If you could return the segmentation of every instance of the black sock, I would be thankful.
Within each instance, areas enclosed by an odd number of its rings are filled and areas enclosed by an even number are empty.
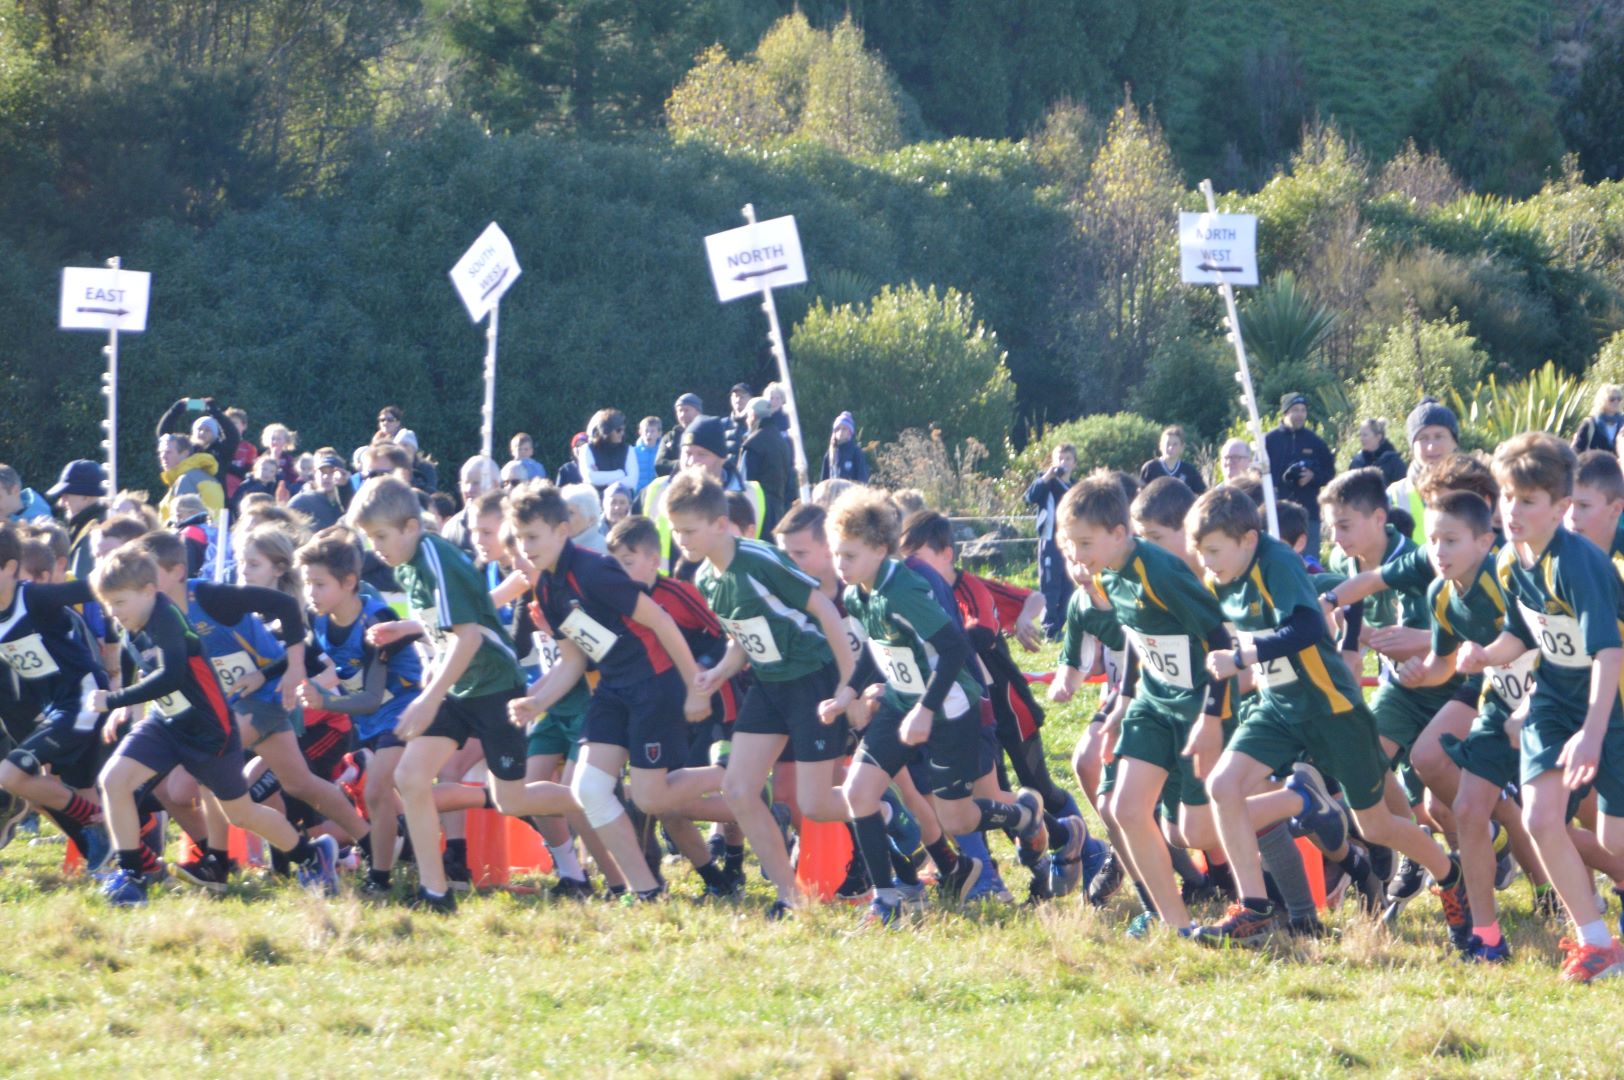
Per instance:
[[[916,868],[911,859],[891,849],[890,853],[890,861],[896,880],[899,884],[912,887],[919,885],[920,881]]]
[[[1446,876],[1437,882],[1440,889],[1447,889],[1454,887],[1460,881],[1461,871],[1459,863],[1455,857],[1450,857],[1450,870]]]
[[[370,865],[372,859],[372,852],[370,831],[367,835],[360,838],[355,845],[363,854]]]
[[[869,874],[871,883],[876,888],[893,888],[895,879],[890,862],[890,849],[882,816],[877,812],[858,819],[854,822],[858,851]]]
[[[610,897],[619,897],[625,895],[628,887],[622,884],[620,885],[610,885],[606,887],[606,894]]]
[[[1265,914],[1272,913],[1274,909],[1274,905],[1270,900],[1266,899],[1245,898],[1242,902],[1248,910],[1256,913]]]
[[[128,874],[141,876],[143,872],[143,859],[141,849],[118,850],[117,857],[119,868]]]
[[[726,844],[724,848],[724,870],[730,874],[735,873],[742,869],[744,857],[744,848],[742,844],[738,845]]]
[[[467,842],[465,838],[447,839],[445,851],[446,858],[459,866],[467,864]]]
[[[1153,915],[1156,915],[1156,908],[1149,892],[1145,885],[1141,882],[1134,880],[1134,887],[1144,911]]]
[[[87,845],[84,826],[61,810],[56,810],[42,807],[41,809],[58,827],[83,855]]]
[[[211,859],[216,862],[223,868],[228,867],[230,863],[230,858],[228,850],[209,847],[204,847],[203,850],[205,859]]]
[[[727,877],[714,859],[696,867],[696,871],[708,886],[721,888],[725,885]]]
[[[957,855],[944,835],[934,842],[925,846],[940,874],[945,875],[952,873],[957,864]]]
[[[661,895],[662,889],[659,885],[648,890],[639,891],[637,894],[638,898],[643,901],[652,901],[657,900]]]
[[[293,871],[294,862],[289,853],[272,847],[270,852],[272,869],[276,875],[284,877],[291,875]]]
[[[376,886],[388,889],[391,884],[391,870],[381,870],[373,868],[368,870],[368,880]]]
[[[286,855],[292,863],[303,864],[307,862],[313,857],[314,850],[309,838],[300,833],[296,845],[287,851]]]
[[[1364,851],[1354,845],[1349,845],[1347,854],[1336,864],[1352,878],[1358,879],[1373,871],[1370,861]]]
[[[985,798],[977,798],[973,800],[980,811],[981,821],[975,832],[993,829],[1018,830],[1027,814],[1026,809],[1018,805]]]

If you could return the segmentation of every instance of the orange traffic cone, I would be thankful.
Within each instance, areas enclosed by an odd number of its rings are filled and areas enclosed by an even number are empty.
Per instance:
[[[853,850],[849,828],[845,822],[822,822],[803,817],[800,823],[799,852],[796,870],[797,882],[804,895],[826,901],[833,899],[836,891],[845,878]]]
[[[508,834],[503,815],[491,810],[480,809],[466,811],[466,829],[467,861],[473,885],[479,888],[507,885],[509,878]]]
[[[1304,836],[1295,840],[1301,856],[1312,897],[1317,908],[1325,910],[1328,906],[1325,882],[1323,854]]]

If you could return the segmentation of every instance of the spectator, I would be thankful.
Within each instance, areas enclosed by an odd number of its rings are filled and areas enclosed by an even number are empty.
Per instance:
[[[504,491],[511,491],[515,488],[530,482],[530,478],[519,460],[511,460],[502,467],[500,477],[501,485]]]
[[[1072,444],[1061,444],[1053,450],[1049,464],[1025,493],[1025,502],[1037,509],[1038,554],[1040,590],[1045,598],[1044,630],[1051,639],[1059,637],[1065,625],[1066,608],[1074,587],[1066,568],[1064,556],[1057,541],[1056,530],[1056,509],[1072,483],[1071,478],[1076,466],[1076,452]]]
[[[1411,451],[1411,462],[1407,475],[1387,487],[1387,496],[1391,507],[1406,512],[1414,523],[1408,534],[1419,544],[1425,544],[1425,521],[1422,502],[1418,489],[1418,480],[1423,471],[1447,459],[1459,450],[1459,433],[1457,416],[1449,409],[1428,395],[1413,409],[1406,421],[1406,435]]]
[[[772,406],[766,398],[754,398],[746,407],[749,432],[740,448],[739,473],[745,481],[760,482],[765,501],[764,519],[761,523],[760,535],[768,535],[786,510],[784,494],[794,475],[793,451],[787,438],[774,424]]]
[[[1253,466],[1254,455],[1252,447],[1246,440],[1237,437],[1226,440],[1221,449],[1219,466],[1220,470],[1219,482],[1228,483],[1234,481],[1250,471]]]
[[[68,571],[74,580],[87,580],[95,562],[94,528],[106,519],[105,477],[102,467],[97,462],[81,459],[69,463],[63,470],[58,482],[46,494],[60,506],[67,521],[70,543]]]
[[[569,513],[570,539],[576,546],[608,556],[606,535],[601,531],[602,506],[598,490],[588,482],[566,486],[560,491]]]
[[[575,450],[575,457],[583,481],[594,486],[601,500],[603,492],[615,482],[624,481],[638,489],[638,461],[630,445],[625,442],[625,417],[618,409],[602,409],[593,415],[588,427],[588,440],[586,445]]]
[[[731,414],[723,421],[727,439],[729,463],[736,466],[742,442],[748,433],[748,418],[746,412],[749,402],[755,397],[749,384],[741,382],[734,385],[730,391]]]
[[[769,383],[764,390],[763,395],[769,403],[772,411],[768,419],[769,423],[787,436],[790,424],[789,416],[785,410],[787,399],[787,394],[782,384],[775,381]]]
[[[634,490],[639,491],[648,485],[657,474],[656,467],[662,434],[662,422],[658,417],[650,415],[643,418],[639,426],[639,437],[632,448],[637,460],[638,475]]]
[[[511,461],[507,464],[516,467],[517,474],[522,481],[545,479],[548,475],[545,466],[534,457],[534,445],[532,437],[526,432],[515,433],[510,442]],[[504,466],[503,473],[505,479],[508,467]]]
[[[310,484],[289,502],[288,508],[310,519],[312,531],[318,531],[338,524],[347,510],[353,491],[349,483],[349,473],[341,456],[331,447],[324,447],[315,452],[315,472]]]
[[[0,520],[12,522],[22,522],[40,518],[47,519],[53,517],[49,502],[32,489],[24,486],[19,473],[12,466],[0,464]]]
[[[158,439],[158,454],[162,478],[167,490],[158,508],[161,521],[166,525],[174,524],[173,512],[175,500],[185,494],[197,495],[209,514],[217,514],[225,505],[223,488],[216,478],[217,461],[210,453],[193,451],[187,436],[171,432]]]
[[[500,487],[500,470],[492,459],[481,455],[476,455],[466,460],[459,473],[459,493],[462,499],[462,509],[443,524],[440,535],[471,558],[475,557],[474,538],[477,531],[478,511],[476,504],[481,495]]]
[[[411,436],[413,445],[416,445],[416,434],[403,426],[403,412],[398,405],[386,405],[380,409],[377,420],[378,428],[373,441],[377,441],[377,434],[381,434],[386,441],[401,444],[404,437]]]
[[[617,482],[607,489],[604,497],[601,530],[606,537],[613,526],[630,515],[635,493],[625,482]]]
[[[264,428],[261,438],[263,453],[277,463],[279,482],[285,484],[290,492],[296,489],[299,482],[296,449],[298,436],[283,423],[271,423]]]
[[[210,452],[215,458],[217,465],[216,476],[222,481],[228,498],[234,491],[240,480],[231,473],[242,439],[241,432],[225,411],[221,410],[212,397],[177,399],[157,422],[156,435],[185,432],[189,435],[193,450]]]
[[[1580,453],[1594,449],[1618,455],[1616,443],[1621,429],[1624,425],[1624,414],[1621,410],[1621,405],[1624,401],[1624,387],[1614,384],[1605,384],[1598,388],[1593,403],[1591,415],[1582,422],[1572,441],[1575,452]]]
[[[1369,467],[1376,467],[1382,472],[1386,483],[1392,484],[1403,479],[1407,468],[1403,458],[1387,438],[1387,426],[1385,420],[1378,418],[1368,418],[1359,425],[1358,433],[1361,449],[1353,455],[1348,466],[1349,471]]]
[[[250,475],[252,465],[258,456],[258,450],[248,436],[249,418],[245,410],[239,407],[232,407],[225,411],[226,416],[233,426],[238,437],[237,449],[228,467],[229,475],[238,485]],[[230,485],[228,485],[228,496],[230,493]]]
[[[1184,430],[1180,425],[1170,425],[1163,430],[1159,443],[1161,456],[1144,463],[1139,472],[1141,483],[1147,486],[1151,481],[1165,476],[1182,481],[1196,496],[1204,493],[1207,486],[1195,467],[1182,459],[1185,441]]]
[[[869,478],[869,471],[863,451],[855,442],[855,421],[851,411],[841,412],[833,423],[828,449],[823,459],[820,480],[841,479],[865,485]]]
[[[235,494],[228,498],[228,503],[236,515],[244,499],[255,494],[265,494],[275,499],[279,482],[277,464],[274,458],[267,455],[257,458],[248,478],[238,486]]]
[[[1289,498],[1303,506],[1307,519],[1307,549],[1317,554],[1321,548],[1321,527],[1318,497],[1320,491],[1335,474],[1334,460],[1326,443],[1307,426],[1308,399],[1300,393],[1287,393],[1281,400],[1281,419],[1278,426],[1266,434],[1264,447],[1271,477],[1280,497]]]
[[[419,491],[425,493],[432,493],[438,490],[438,467],[436,461],[421,451],[417,437],[413,431],[403,429],[399,432],[397,445],[409,455],[411,477],[408,482]]]
[[[584,482],[582,473],[576,456],[588,444],[588,435],[584,431],[573,436],[570,446],[570,455],[557,471],[555,482],[560,488]]]
[[[676,425],[664,435],[656,458],[655,473],[659,476],[668,476],[681,468],[683,434],[687,426],[703,414],[703,404],[698,396],[690,392],[682,394],[675,402]]]

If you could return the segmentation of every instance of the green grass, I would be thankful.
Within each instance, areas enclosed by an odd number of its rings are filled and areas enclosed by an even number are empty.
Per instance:
[[[1540,52],[1565,6],[1550,0],[1477,0],[1473,3],[1449,3],[1444,0],[1334,0],[1328,3],[1304,3],[1299,0],[1253,0],[1241,4],[1191,0],[1185,43],[1169,109],[1168,126],[1177,139],[1200,128],[1205,88],[1214,74],[1237,70],[1246,50],[1286,42],[1302,62],[1309,96],[1325,119],[1331,118],[1380,160],[1398,150],[1409,124],[1437,75],[1466,51],[1477,49],[1492,57],[1535,95],[1545,95],[1549,76]]]
[[[1530,919],[1525,882],[1503,895],[1517,962],[1499,970],[1470,969],[1450,960],[1434,900],[1416,900],[1392,937],[1337,913],[1341,941],[1275,945],[1258,954],[1210,952],[1163,936],[1136,943],[1121,935],[1132,908],[1124,896],[1099,914],[1070,899],[1039,909],[938,912],[903,930],[859,932],[855,910],[833,905],[787,925],[761,920],[768,894],[754,873],[750,899],[736,907],[698,905],[691,876],[668,864],[678,895],[661,907],[559,906],[502,893],[478,896],[449,920],[365,906],[351,896],[325,903],[283,886],[240,885],[222,900],[166,891],[141,911],[111,912],[86,887],[55,872],[62,848],[15,842],[0,858],[0,899],[9,945],[0,959],[0,1076],[198,1076],[237,1070],[263,1076],[987,1076],[1247,1076],[1380,1075],[1501,1076],[1617,1074],[1617,1016],[1624,1003],[1624,981],[1585,988],[1556,983],[1554,932]],[[1046,731],[1053,767],[1060,773],[1091,704],[1082,701],[1054,712]],[[994,846],[1018,895],[1025,885],[1001,838]]]

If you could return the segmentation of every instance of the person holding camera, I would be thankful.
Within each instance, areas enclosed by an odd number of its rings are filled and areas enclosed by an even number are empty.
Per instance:
[[[1053,449],[1048,464],[1026,491],[1024,501],[1036,509],[1040,590],[1046,601],[1043,623],[1045,632],[1051,639],[1059,639],[1064,629],[1066,607],[1074,587],[1067,571],[1056,533],[1056,508],[1071,486],[1076,464],[1076,450],[1071,444],[1061,444]]]
[[[1335,467],[1329,446],[1307,426],[1309,402],[1303,394],[1294,392],[1282,396],[1280,424],[1265,435],[1264,445],[1270,471],[1278,495],[1296,502],[1304,508],[1307,516],[1307,550],[1317,556],[1321,548],[1321,527],[1318,498],[1320,490],[1334,477]]]

